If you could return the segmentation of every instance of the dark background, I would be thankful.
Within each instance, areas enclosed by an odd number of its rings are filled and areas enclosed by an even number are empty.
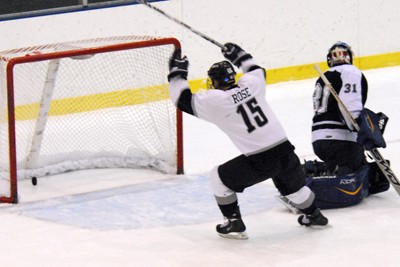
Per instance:
[[[137,4],[137,2],[133,0],[87,0],[87,6],[83,6],[83,0],[0,0],[0,20],[7,20],[30,17],[56,14],[63,13],[96,9],[103,8]],[[148,0],[147,2],[152,2],[165,1],[167,0]]]

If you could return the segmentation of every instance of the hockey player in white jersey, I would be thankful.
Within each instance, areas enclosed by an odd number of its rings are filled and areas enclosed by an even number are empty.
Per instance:
[[[217,225],[216,230],[220,236],[229,238],[242,239],[247,239],[246,228],[241,216],[236,193],[241,193],[246,188],[271,178],[281,194],[289,199],[293,205],[304,213],[298,219],[299,224],[307,226],[318,225],[326,225],[328,221],[314,204],[314,194],[309,188],[305,186],[306,178],[298,157],[294,152],[294,147],[289,141],[282,126],[266,101],[266,74],[265,69],[257,65],[251,56],[236,44],[227,43],[222,50],[222,55],[230,61],[223,61],[213,64],[208,71],[210,90],[203,90],[195,94],[191,92],[187,79],[189,62],[186,56],[182,57],[180,48],[175,50],[170,60],[169,66],[170,72],[168,76],[170,96],[175,105],[182,111],[212,123],[219,127],[243,154],[221,165],[215,167],[210,173],[212,187],[218,205],[225,219],[225,223]],[[244,75],[235,83],[236,72],[230,62],[242,69]]]
[[[315,153],[324,163],[319,162],[317,166],[306,161],[305,168],[317,175],[323,173],[331,177],[336,176],[336,179],[324,179],[320,177],[308,184],[314,191],[317,197],[317,202],[321,208],[335,208],[351,206],[358,203],[369,194],[373,194],[385,191],[389,188],[389,183],[380,171],[375,162],[368,165],[365,157],[363,144],[367,141],[359,142],[363,131],[357,132],[343,109],[330,92],[323,79],[319,78],[316,82],[313,98],[314,114],[312,128],[312,145]],[[337,42],[328,50],[327,59],[328,69],[324,74],[353,118],[361,125],[359,121],[360,114],[363,110],[367,99],[368,89],[367,79],[361,71],[353,65],[353,52],[350,46],[343,42]]]
[[[322,78],[319,78],[316,83],[315,90],[313,96],[314,114],[312,128],[312,143],[315,154],[326,163],[328,169],[332,170],[338,167],[338,175],[350,173],[358,169],[366,163],[363,146],[357,143],[357,133],[338,103],[335,98],[331,95]],[[368,88],[368,83],[363,73],[352,64],[353,60],[353,53],[350,47],[345,43],[341,42],[337,42],[329,49],[327,57],[327,62],[330,69],[324,73],[326,77],[330,82],[341,100],[351,114],[353,118],[357,119],[364,106],[367,98]]]

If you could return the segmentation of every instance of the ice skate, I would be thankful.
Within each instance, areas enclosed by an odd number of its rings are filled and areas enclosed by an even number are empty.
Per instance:
[[[233,239],[239,239],[243,240],[248,239],[248,236],[246,232],[245,233],[246,227],[241,218],[234,218],[236,217],[230,218],[226,218],[225,216],[225,221],[223,224],[219,224],[216,226],[216,230],[221,237]]]
[[[312,214],[308,215],[303,215],[299,216],[298,221],[300,225],[305,226],[324,226],[328,224],[328,219],[325,217],[323,215],[318,208]]]

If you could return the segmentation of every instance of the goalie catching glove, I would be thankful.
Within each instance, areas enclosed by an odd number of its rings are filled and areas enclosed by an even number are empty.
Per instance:
[[[170,72],[168,76],[168,81],[169,81],[173,78],[179,76],[183,78],[183,79],[187,79],[189,62],[186,56],[182,57],[180,48],[176,48],[178,49],[175,49],[169,61],[169,70]]]
[[[386,144],[383,135],[384,129],[388,120],[388,118],[385,114],[381,113],[377,114],[370,110],[366,108],[364,108],[361,113],[358,119],[357,119],[360,129],[358,133],[357,142],[363,146],[367,150],[371,150],[374,148],[380,147],[385,148]]]
[[[222,53],[225,58],[232,62],[235,66],[240,67],[241,63],[245,60],[252,58],[252,56],[244,51],[242,48],[237,45],[233,43],[226,43],[222,49],[221,50]]]

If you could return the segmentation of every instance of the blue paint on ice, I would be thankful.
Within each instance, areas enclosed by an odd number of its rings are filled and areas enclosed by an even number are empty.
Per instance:
[[[198,176],[194,178],[186,177],[160,181],[156,181],[100,191],[23,204],[19,204],[10,208],[10,211],[26,216],[87,229],[108,230],[146,228],[197,224],[212,221],[222,221],[222,216],[216,203],[211,189],[208,176]],[[274,197],[277,193],[273,185],[262,183],[247,189],[243,194],[238,194],[240,204],[243,215],[260,212],[269,209],[278,204]]]

